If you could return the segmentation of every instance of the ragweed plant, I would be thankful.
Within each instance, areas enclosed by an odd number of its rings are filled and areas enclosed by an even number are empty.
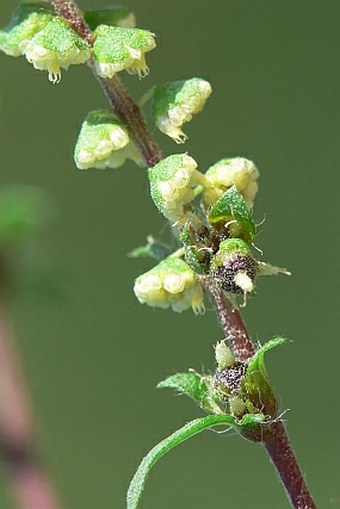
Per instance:
[[[210,299],[224,333],[224,339],[215,344],[216,366],[213,373],[198,373],[191,370],[173,375],[158,384],[158,388],[170,388],[193,399],[206,415],[186,424],[151,450],[143,460],[131,482],[127,495],[127,509],[137,508],[150,469],[165,454],[185,440],[206,429],[217,426],[232,427],[246,440],[262,444],[272,460],[283,483],[292,506],[297,509],[311,509],[315,506],[297,463],[280,415],[280,406],[266,371],[264,358],[267,351],[288,341],[277,336],[260,346],[253,343],[242,320],[240,308],[246,305],[248,295],[254,295],[258,276],[288,274],[287,270],[259,260],[257,241],[258,226],[253,216],[254,201],[258,190],[259,171],[255,163],[241,156],[221,159],[209,168],[202,168],[192,155],[182,151],[165,156],[151,135],[140,107],[133,101],[118,75],[124,71],[142,78],[148,75],[147,54],[156,47],[156,36],[150,31],[134,27],[135,17],[128,9],[115,7],[82,13],[74,0],[25,1],[18,8],[8,26],[0,32],[0,49],[12,57],[24,56],[36,69],[47,71],[49,80],[56,85],[62,79],[62,70],[85,62],[94,73],[109,101],[108,109],[89,112],[80,130],[74,153],[75,164],[79,170],[120,168],[128,158],[144,169],[150,185],[150,196],[158,210],[170,224],[175,248],[171,249],[160,240],[149,237],[145,246],[137,247],[130,255],[134,257],[149,256],[158,262],[151,270],[137,278],[134,284],[134,293],[141,304],[180,312],[191,309],[197,315],[205,313],[205,300]],[[197,76],[182,80],[153,86],[140,103],[150,103],[154,126],[179,145],[186,141],[185,124],[202,110],[212,91],[211,84]]]

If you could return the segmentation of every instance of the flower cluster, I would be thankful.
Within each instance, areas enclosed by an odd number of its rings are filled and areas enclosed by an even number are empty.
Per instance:
[[[89,113],[82,126],[75,148],[74,158],[78,169],[85,169],[94,168],[98,169],[117,168],[123,165],[127,158],[132,159],[138,164],[140,163],[140,157],[134,145],[129,139],[128,133],[125,127],[110,110],[97,110]]]
[[[201,111],[212,91],[210,83],[200,78],[192,78],[187,80],[177,81],[164,84],[155,88],[154,92],[152,113],[157,127],[165,134],[172,138],[178,143],[183,143],[187,138],[180,127],[185,123],[191,121],[193,115]]]
[[[196,315],[204,313],[203,290],[194,272],[185,261],[179,258],[168,257],[146,273],[137,278],[134,287],[134,292],[141,304],[147,303],[149,306],[158,307],[165,309],[170,307],[177,312],[181,312],[191,307]]]
[[[201,185],[205,182],[204,176],[197,169],[197,164],[195,160],[186,154],[174,154],[164,159],[149,170],[149,176],[151,196],[156,206],[163,215],[170,221],[183,221],[185,214],[184,207],[192,201],[195,197],[194,188]]]
[[[104,78],[111,78],[117,72],[125,70],[131,73],[136,73],[141,77],[148,74],[148,68],[145,61],[145,53],[152,50],[155,46],[154,35],[149,31],[134,28],[135,20],[133,13],[127,9],[115,7],[85,13],[86,20],[94,31],[94,41],[93,48],[73,30],[66,20],[56,15],[50,4],[43,1],[33,2],[23,2],[13,15],[10,24],[4,29],[0,31],[0,49],[10,56],[18,56],[25,55],[27,60],[37,69],[47,71],[51,82],[58,83],[61,78],[61,69],[67,69],[71,65],[81,64],[93,59],[98,75]]]
[[[234,185],[236,186],[243,196],[246,203],[249,208],[253,207],[253,202],[258,189],[257,180],[259,176],[259,171],[253,162],[247,159],[239,157],[233,158],[225,158],[216,163],[208,169],[205,175],[209,183],[204,193],[204,198],[207,204],[211,205],[217,201],[227,189]]]
[[[114,74],[120,71],[125,70],[132,74],[137,73],[139,77],[145,76],[150,72],[145,60],[145,53],[150,51],[156,47],[154,36],[151,32],[139,29],[130,29],[105,25],[101,25],[94,31],[95,39],[93,49],[93,55],[96,68],[98,75],[104,78],[112,78]]]

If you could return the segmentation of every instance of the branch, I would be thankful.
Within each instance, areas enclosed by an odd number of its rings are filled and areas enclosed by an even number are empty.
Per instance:
[[[140,152],[147,167],[154,166],[162,157],[161,150],[150,134],[148,130],[140,109],[131,98],[122,82],[115,75],[111,80],[101,78],[95,73],[97,79],[102,87],[115,113],[127,126],[132,138]],[[298,509],[315,509],[314,503],[309,493],[297,463],[283,425],[280,421],[270,427],[262,441],[281,478],[293,508]],[[255,347],[246,329],[239,311],[234,309],[231,303],[222,291],[206,278],[201,278],[202,283],[209,295],[217,313],[218,319],[236,357],[240,361],[247,361],[255,354]],[[49,0],[59,15],[65,18],[83,39],[92,46],[93,36],[74,0]],[[94,72],[94,64],[90,61],[90,66]]]
[[[89,65],[108,99],[111,106],[117,116],[124,124],[127,128],[132,139],[140,153],[144,164],[148,168],[153,166],[159,162],[162,158],[162,153],[160,148],[149,132],[146,122],[140,109],[135,103],[129,94],[125,86],[120,79],[116,76],[110,79],[100,78],[96,72],[94,64],[90,59]],[[67,20],[75,31],[92,47],[93,42],[93,34],[86,23],[80,10],[76,3],[72,0],[48,0],[53,6],[57,14]]]
[[[38,460],[33,429],[32,411],[22,370],[14,344],[14,335],[8,323],[6,310],[4,304],[0,300],[0,430],[0,453],[8,469],[10,482],[19,509],[61,509],[52,487]]]

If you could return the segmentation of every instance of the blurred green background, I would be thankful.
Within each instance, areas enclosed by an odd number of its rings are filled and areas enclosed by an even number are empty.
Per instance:
[[[40,186],[47,190],[59,210],[54,224],[40,236],[37,251],[63,272],[61,299],[22,290],[12,302],[12,312],[40,426],[45,458],[66,509],[123,509],[126,486],[141,458],[155,443],[189,420],[202,414],[189,400],[153,388],[166,375],[192,367],[214,369],[213,344],[222,336],[211,308],[204,317],[194,317],[190,311],[180,315],[139,305],[131,290],[134,278],[152,265],[148,261],[127,259],[126,254],[150,233],[159,234],[165,223],[150,201],[145,172],[130,164],[116,171],[76,171],[71,155],[81,122],[89,110],[106,106],[106,100],[86,65],[65,71],[60,85],[50,85],[46,73],[36,71],[25,60],[0,56],[0,184],[19,183]],[[339,161],[336,145],[337,128],[336,115],[337,13],[339,1],[271,0],[182,1],[130,0],[140,26],[156,32],[158,47],[149,57],[151,76],[140,82],[136,77],[122,76],[136,99],[153,84],[197,75],[208,79],[215,90],[204,111],[185,129],[191,138],[184,148],[157,134],[165,153],[187,150],[203,169],[225,155],[241,155],[255,160],[262,174],[255,210],[257,221],[267,218],[257,242],[269,262],[290,268],[294,276],[259,280],[257,297],[249,301],[244,314],[253,337],[263,342],[279,332],[294,342],[268,355],[267,366],[289,421],[288,430],[304,473],[319,508],[340,508],[339,372],[338,303],[338,243]],[[229,434],[204,433],[171,453],[153,471],[140,506],[145,509],[202,509],[207,507],[288,509],[288,503],[263,449]],[[1,0],[0,25],[6,24],[17,0]],[[2,509],[13,509],[6,485],[2,480],[0,499]],[[82,0],[84,9],[108,5],[104,0]]]

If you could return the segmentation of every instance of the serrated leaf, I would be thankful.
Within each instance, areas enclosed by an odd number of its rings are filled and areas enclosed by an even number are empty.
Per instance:
[[[209,212],[209,220],[211,224],[220,227],[226,227],[231,237],[239,237],[245,240],[249,244],[251,244],[254,238],[256,231],[255,224],[244,200],[241,194],[235,186],[233,186],[227,190],[211,208]]]
[[[138,468],[130,484],[127,494],[127,509],[136,509],[142,494],[147,479],[151,469],[157,461],[172,449],[186,440],[206,429],[220,425],[234,425],[236,421],[231,415],[212,415],[205,417],[196,419],[188,423],[158,444],[145,456]]]
[[[157,388],[166,388],[173,389],[193,399],[200,407],[208,412],[212,412],[216,413],[220,410],[217,404],[211,396],[207,378],[195,372],[189,372],[185,373],[178,373],[169,377],[162,381],[157,386]]]

